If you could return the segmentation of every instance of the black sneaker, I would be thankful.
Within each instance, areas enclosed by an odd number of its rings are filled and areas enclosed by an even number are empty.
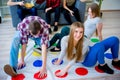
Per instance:
[[[98,65],[98,68],[104,72],[110,74],[114,74],[114,72],[106,63],[104,66]]]
[[[58,49],[60,50],[55,50],[55,48],[50,49],[51,52],[58,52],[62,50]]]
[[[120,68],[120,60],[116,61],[112,60],[112,65],[115,67]]]
[[[52,34],[52,32],[51,28],[48,28],[49,32],[49,34]]]
[[[43,50],[39,47],[37,48],[32,49],[36,52],[41,53],[41,50]]]
[[[58,31],[58,27],[56,26],[55,25],[53,31]]]
[[[4,66],[4,70],[6,74],[11,75],[9,76],[13,77],[17,75],[16,69],[12,67],[8,64]]]

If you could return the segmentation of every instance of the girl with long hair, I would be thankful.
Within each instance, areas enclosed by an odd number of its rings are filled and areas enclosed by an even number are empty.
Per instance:
[[[120,69],[120,60],[118,60],[119,46],[119,39],[117,37],[113,36],[101,41],[102,42],[99,42],[90,47],[89,44],[90,42],[88,41],[90,40],[85,37],[84,36],[84,25],[83,27],[82,23],[78,22],[75,22],[71,25],[70,30],[70,34],[68,36],[64,36],[61,41],[61,50],[60,54],[58,58],[59,59],[54,62],[55,65],[59,65],[65,55],[66,55],[67,59],[70,61],[67,66],[63,69],[62,68],[60,72],[55,75],[59,76],[63,76],[66,72],[68,72],[69,69],[74,63],[79,62],[85,66],[90,67],[95,65],[98,60],[99,65],[98,63],[98,68],[106,73],[111,74],[115,73],[114,72],[105,62],[104,57],[104,52],[108,50],[109,49],[111,49],[112,57],[113,55],[112,65],[116,67],[119,67]]]

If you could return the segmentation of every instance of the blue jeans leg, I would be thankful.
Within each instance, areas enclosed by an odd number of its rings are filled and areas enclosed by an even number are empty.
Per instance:
[[[37,10],[34,6],[33,8],[29,9],[30,14],[33,16],[37,16]]]
[[[90,48],[88,53],[86,57],[85,58],[84,62],[82,64],[88,67],[90,67],[95,65],[97,61],[101,61],[101,64],[104,63],[104,54],[105,50],[104,46],[99,43],[96,43],[95,45]]]
[[[35,44],[40,47],[41,45],[40,41],[41,43],[41,38],[32,38],[30,39],[34,40]]]
[[[18,58],[19,49],[20,43],[20,33],[21,32],[17,31],[14,36],[11,46],[10,53],[10,65],[15,68],[17,68]]]
[[[98,60],[99,64],[104,64],[105,63],[104,59],[104,55],[105,51],[108,51],[106,50],[111,49],[111,52],[113,56],[113,59],[118,58],[119,44],[119,39],[118,38],[113,36],[114,37],[110,37],[98,43],[97,43],[92,47],[90,49],[83,63],[83,65],[90,67],[90,66],[94,66]]]

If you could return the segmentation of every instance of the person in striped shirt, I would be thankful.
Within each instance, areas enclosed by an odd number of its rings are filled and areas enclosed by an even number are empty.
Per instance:
[[[25,66],[24,56],[25,54],[28,41],[29,37],[30,38],[35,41],[36,44],[40,46],[41,46],[42,50],[42,59],[43,63],[41,68],[40,71],[39,77],[43,77],[44,74],[45,76],[47,71],[46,68],[46,62],[47,54],[47,50],[46,50],[48,46],[49,36],[48,25],[44,20],[37,16],[31,16],[24,18],[23,21],[20,22],[17,27],[17,30],[13,39],[10,51],[10,65],[8,64],[4,66],[4,71],[9,75],[13,77],[17,75],[17,74],[16,70],[19,69],[21,69],[21,67]],[[21,57],[19,61],[18,60],[18,56],[20,44],[22,45],[21,52]]]

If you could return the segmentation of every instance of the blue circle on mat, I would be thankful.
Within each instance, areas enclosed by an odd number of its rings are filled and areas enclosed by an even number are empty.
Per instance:
[[[109,59],[113,59],[113,58],[111,53],[107,53],[106,52],[105,57]]]
[[[57,58],[56,58],[52,60],[52,64],[54,64],[55,61],[59,59]],[[60,63],[60,66],[63,62],[63,59]]]
[[[34,61],[33,65],[36,67],[41,67],[42,65],[42,60],[37,60],[35,61]]]

